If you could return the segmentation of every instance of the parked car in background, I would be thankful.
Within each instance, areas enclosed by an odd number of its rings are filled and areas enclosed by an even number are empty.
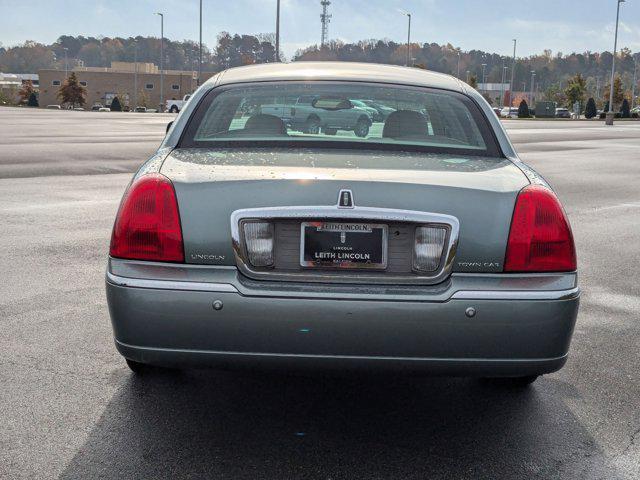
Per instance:
[[[95,103],[91,108],[92,111],[99,111],[99,109],[104,107],[104,105],[99,103]]]
[[[364,104],[375,109],[378,113],[377,118],[374,118],[375,121],[385,121],[388,116],[396,110],[396,109],[387,106],[378,102],[370,100],[361,100]]]
[[[48,109],[52,109],[61,110],[61,106],[59,105],[52,104],[45,107]]]
[[[500,116],[504,118],[518,118],[518,108],[514,107],[503,107],[500,113]]]
[[[186,94],[182,100],[178,100],[174,99],[166,101],[166,108],[165,110],[171,113],[178,113],[184,106],[191,96],[191,94]]]
[[[374,108],[367,105],[364,101],[351,99],[350,100],[353,106],[362,110],[366,111],[372,120],[378,122],[382,121],[382,115],[378,111],[378,110]]]
[[[570,111],[566,108],[556,108],[556,118],[564,118],[568,119],[572,118],[572,115]]]
[[[280,103],[262,105],[259,110],[262,114],[276,116],[283,120],[286,126],[303,133],[318,134],[322,132],[328,135],[334,135],[339,131],[353,131],[359,137],[366,137],[373,122],[373,113],[371,108],[364,109],[360,108],[348,99],[316,96],[312,95],[304,95],[297,98],[292,104],[286,100]]]
[[[103,107],[105,106],[98,108],[98,112],[111,112],[111,108],[109,107]]]
[[[378,369],[482,377],[510,377],[509,384],[521,387],[565,365],[579,304],[575,247],[568,219],[556,195],[541,176],[519,160],[500,121],[480,94],[449,75],[387,65],[332,62],[292,62],[229,69],[207,81],[173,123],[157,153],[139,169],[125,193],[114,224],[106,275],[107,300],[117,348],[133,371],[142,375],[150,365],[184,368],[236,364],[293,368]],[[350,98],[393,99],[397,108],[370,136],[349,130],[359,118],[371,122],[365,111],[354,106]],[[337,135],[319,133],[323,124],[348,130]],[[288,96],[299,99],[294,105],[273,100]]]
[[[502,109],[499,107],[493,107],[492,109],[496,115],[496,116],[500,117],[501,115]]]
[[[142,106],[138,106],[133,110],[137,113],[145,113],[149,110],[146,107]]]

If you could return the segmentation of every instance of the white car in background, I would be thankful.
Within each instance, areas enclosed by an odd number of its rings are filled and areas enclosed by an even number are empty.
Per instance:
[[[518,118],[518,108],[512,107],[504,107],[501,111],[500,116],[503,118]]]
[[[171,113],[178,113],[184,106],[191,96],[190,94],[186,94],[182,100],[178,100],[174,99],[166,101],[166,108],[165,110]]]
[[[377,121],[383,121],[382,117],[376,109],[367,105],[367,104],[360,100],[354,100],[352,99],[350,100],[354,107],[355,107],[366,112],[372,120]]]

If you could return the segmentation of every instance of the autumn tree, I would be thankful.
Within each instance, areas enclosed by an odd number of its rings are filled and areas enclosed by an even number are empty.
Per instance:
[[[149,95],[146,93],[147,92],[143,90],[138,93],[137,100],[137,105],[134,105],[134,109],[139,106],[144,107],[149,107],[150,103]]]
[[[567,106],[570,108],[576,103],[582,103],[584,99],[586,92],[586,81],[582,75],[578,73],[573,77],[569,81],[567,86],[564,92],[566,97]]]
[[[475,75],[472,75],[469,80],[469,86],[470,86],[475,89],[477,89],[478,85],[477,78]]]
[[[621,104],[624,99],[624,93],[621,76],[617,76],[614,81],[614,91],[613,100],[612,111],[616,111],[616,106]],[[609,102],[610,94],[610,83],[605,86],[603,94],[605,101]]]
[[[86,90],[78,81],[75,72],[71,72],[68,78],[63,83],[59,89],[57,96],[61,101],[61,103],[70,105],[75,108],[77,106],[83,106],[86,101]]]
[[[20,99],[19,103],[24,104],[28,102],[32,94],[35,93],[35,89],[31,80],[27,80],[27,81],[23,83],[22,88],[18,91],[18,95]]]

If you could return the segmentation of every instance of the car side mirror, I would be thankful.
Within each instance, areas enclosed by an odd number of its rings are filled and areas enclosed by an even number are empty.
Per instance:
[[[166,127],[166,132],[164,133],[168,133],[168,132],[172,126],[174,122],[172,121],[168,123]]]

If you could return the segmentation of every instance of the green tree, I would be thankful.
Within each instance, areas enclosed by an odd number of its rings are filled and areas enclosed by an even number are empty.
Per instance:
[[[478,85],[477,81],[477,77],[474,75],[472,75],[469,80],[469,84],[472,88],[477,89]]]
[[[31,93],[27,102],[27,105],[30,107],[38,107],[39,105],[38,98],[36,93],[35,91]]]
[[[5,89],[0,89],[0,105],[12,105],[14,101],[12,97],[13,96],[11,92],[9,92]]]
[[[520,103],[519,105],[518,112],[518,118],[529,118],[531,117],[529,109],[527,102],[523,99]]]
[[[80,85],[74,72],[71,72],[68,78],[63,83],[59,89],[57,96],[61,101],[61,103],[69,105],[75,108],[77,106],[83,106],[86,101],[86,89],[81,85]]]
[[[118,112],[122,111],[122,106],[118,96],[115,96],[112,100],[110,108],[111,108],[111,111],[118,111]]]
[[[572,77],[569,81],[564,93],[565,93],[567,101],[567,107],[572,108],[575,103],[583,103],[586,92],[586,81],[583,76],[579,73]]]
[[[629,102],[626,98],[622,101],[621,111],[620,111],[622,119],[623,118],[629,118],[631,117],[630,106]]]
[[[588,120],[597,116],[597,109],[596,104],[594,98],[593,99],[592,97],[588,99],[585,110],[585,116]]]

